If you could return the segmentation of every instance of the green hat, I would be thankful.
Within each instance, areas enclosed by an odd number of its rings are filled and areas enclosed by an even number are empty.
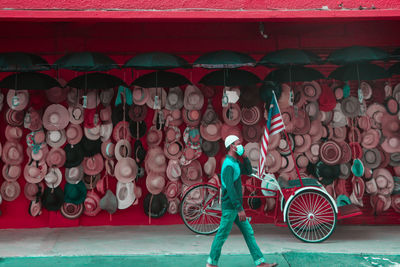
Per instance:
[[[351,169],[353,173],[356,177],[362,177],[364,174],[364,166],[361,160],[357,158],[357,159],[354,160],[353,164]]]
[[[337,204],[337,207],[339,207],[351,204],[351,200],[347,196],[342,194],[343,195],[339,195],[336,200]]]
[[[84,202],[86,197],[87,191],[87,190],[83,181],[78,182],[80,183],[74,184],[66,183],[64,190],[64,201],[67,203],[80,204]]]

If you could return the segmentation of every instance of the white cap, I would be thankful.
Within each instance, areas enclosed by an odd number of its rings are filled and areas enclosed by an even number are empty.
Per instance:
[[[235,135],[230,135],[226,137],[225,140],[225,147],[227,148],[236,141],[239,140],[239,139],[240,138]]]

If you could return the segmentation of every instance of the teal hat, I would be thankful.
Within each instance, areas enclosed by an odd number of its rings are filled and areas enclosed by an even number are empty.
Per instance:
[[[364,171],[365,169],[363,164],[361,160],[357,158],[357,159],[354,160],[353,164],[351,169],[353,173],[356,177],[362,177],[364,175]]]
[[[74,184],[67,183],[65,184],[64,193],[64,201],[67,203],[80,204],[84,202],[86,197],[87,191],[87,190],[83,181],[78,182],[80,183]]]
[[[339,195],[336,200],[337,203],[337,207],[345,206],[351,204],[351,200],[347,196],[342,194],[343,195]]]

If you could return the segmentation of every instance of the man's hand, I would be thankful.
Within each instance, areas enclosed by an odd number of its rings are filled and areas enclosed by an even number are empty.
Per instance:
[[[246,219],[246,214],[244,210],[238,212],[239,220],[241,221],[245,221]]]

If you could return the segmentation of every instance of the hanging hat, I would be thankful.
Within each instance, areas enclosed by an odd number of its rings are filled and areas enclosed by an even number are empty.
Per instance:
[[[44,191],[42,198],[42,204],[44,208],[50,211],[55,211],[59,210],[64,202],[64,193],[62,189],[60,187],[52,188],[47,187]]]
[[[146,186],[149,192],[153,194],[158,194],[162,192],[165,186],[166,182],[164,176],[158,173],[153,172],[149,172],[146,179]]]
[[[59,168],[50,168],[48,172],[45,176],[45,180],[47,187],[51,188],[55,188],[59,186],[62,180],[62,174]]]
[[[183,123],[182,114],[181,110],[171,110],[173,111],[164,110],[167,111],[165,115],[166,125],[167,126],[179,126]]]
[[[361,145],[365,148],[375,148],[379,143],[380,136],[378,131],[374,129],[370,129],[362,134],[362,138]]]
[[[194,149],[190,147],[185,147],[185,149],[181,158],[180,159],[180,164],[184,166],[188,165],[189,164],[194,160],[199,158],[202,154],[202,152],[201,148],[195,149]]]
[[[18,127],[14,127],[9,125],[7,125],[5,131],[5,136],[8,141],[17,141],[22,137],[23,133],[22,128]]]
[[[36,131],[42,128],[43,123],[42,122],[42,117],[40,113],[36,110],[31,107],[30,107],[26,113],[25,112],[24,121],[24,127],[32,131]]]
[[[342,152],[340,146],[334,141],[327,141],[321,145],[320,150],[321,160],[325,163],[329,165],[335,165],[339,163],[341,158]]]
[[[128,158],[123,158],[118,161],[115,167],[114,174],[118,181],[125,183],[131,182],[136,178],[137,174],[137,166],[136,162],[133,158],[127,157]]]
[[[169,159],[178,159],[182,156],[183,150],[184,147],[180,141],[174,141],[170,143],[165,143],[164,148],[164,152],[165,156]]]
[[[67,95],[67,101],[70,106],[76,105],[82,97],[84,91],[76,88],[72,88],[70,87],[68,92]]]
[[[131,157],[132,153],[132,149],[131,144],[129,141],[122,139],[116,143],[114,150],[115,157],[118,161],[119,160],[123,158]]]
[[[20,165],[14,165],[4,164],[2,170],[2,174],[3,178],[7,181],[16,181],[21,175],[22,170]]]
[[[353,95],[342,100],[341,105],[341,110],[346,117],[353,118],[357,117],[360,113],[360,104],[359,100],[355,97]]]
[[[87,189],[90,190],[95,189],[97,184],[101,178],[101,174],[100,173],[96,175],[87,175],[85,174],[82,180],[84,183]]]
[[[116,106],[114,106],[112,110],[112,117],[111,117],[114,128],[119,122],[124,121],[129,121],[129,108],[126,104],[125,107],[125,112],[122,104]],[[125,120],[124,117],[124,113],[125,115]]]
[[[286,156],[282,156],[281,159],[281,167],[279,172],[282,173],[287,173],[291,171],[295,168],[295,164],[292,157]]]
[[[260,143],[250,142],[246,144],[244,148],[245,150],[245,152],[253,167],[257,167],[259,162],[260,154]]]
[[[153,109],[155,108],[154,103],[155,105],[155,98],[157,95],[159,100],[158,100],[161,105],[160,104],[160,108],[164,108],[166,104],[167,94],[164,88],[148,88],[149,97],[146,103],[149,108]]]
[[[7,141],[4,145],[2,153],[2,159],[5,164],[16,165],[18,165],[22,163],[23,159],[23,149],[21,144],[20,143],[11,141]]]
[[[2,184],[0,189],[1,193],[1,197],[6,201],[14,201],[20,194],[21,189],[17,181],[11,181],[13,182],[5,181]]]
[[[147,152],[144,148],[142,142],[140,140],[136,140],[134,144],[134,153],[133,153],[137,162],[141,162],[145,159]]]
[[[390,155],[390,166],[396,167],[394,166],[400,166],[400,152],[397,152]]]
[[[282,158],[278,151],[274,150],[270,150],[272,151],[268,151],[265,161],[265,165],[269,173],[273,173],[277,172],[281,169],[282,165]]]
[[[157,130],[155,126],[152,126],[148,131],[146,136],[146,140],[149,147],[153,147],[157,146],[161,143],[162,139],[162,131],[158,130]]]
[[[361,116],[359,117],[358,118],[358,127],[363,130],[366,131],[370,129],[371,127],[370,117],[366,116]]]
[[[243,125],[242,130],[244,140],[245,140],[248,142],[259,142],[261,139],[263,132],[263,130],[261,126],[257,124],[255,125]]]
[[[163,191],[163,192],[169,200],[170,199],[174,199],[178,197],[180,195],[181,191],[181,185],[180,183],[175,181],[176,182],[169,181],[166,185]]]
[[[98,92],[98,90],[89,90],[86,95],[87,102],[86,109],[95,109],[100,103],[100,98]]]
[[[261,117],[261,111],[259,107],[258,106],[254,106],[250,108],[242,108],[241,113],[241,120],[243,124],[248,125],[252,125],[256,124],[260,121]]]
[[[347,124],[347,119],[345,115],[342,111],[341,104],[339,103],[338,102],[333,110],[332,126],[333,128],[346,126]]]
[[[371,98],[372,97],[372,93],[373,91],[371,86],[368,82],[364,81],[362,81],[359,86],[363,94],[363,98],[367,100]]]
[[[323,132],[322,131],[322,125],[320,121],[319,120],[315,120],[311,122],[309,134],[311,138],[311,142],[313,143],[318,142],[321,140]]]
[[[137,121],[136,122],[145,120],[147,113],[147,106],[143,105],[136,105],[134,104],[130,106],[128,114],[130,119],[133,121]]]
[[[166,169],[167,165],[166,157],[165,156],[161,147],[156,146],[158,147],[152,147],[152,148],[148,150],[145,161],[146,171],[147,172],[149,172],[164,173]]]
[[[370,104],[366,111],[366,115],[371,118],[371,124],[372,128],[376,128],[380,129],[382,126],[382,118],[386,111],[385,107],[383,105],[376,103]]]
[[[311,146],[311,137],[309,134],[305,134],[303,135],[295,135],[294,139],[295,143],[295,152],[300,153],[302,153],[308,150]]]
[[[84,171],[82,165],[80,165],[78,166],[69,168],[65,168],[65,178],[67,182],[68,183],[72,184],[76,184],[83,180],[84,175]]]
[[[46,143],[50,146],[54,148],[57,148],[63,146],[66,142],[67,139],[66,134],[64,129],[60,130],[50,130],[46,132]]]
[[[78,144],[81,140],[83,136],[83,132],[81,126],[78,124],[71,124],[67,127],[66,132],[66,134],[67,142],[72,145],[74,145]]]
[[[209,177],[213,176],[215,173],[216,165],[216,161],[215,157],[209,157],[207,161],[206,162],[203,167],[204,171],[205,174]]]
[[[342,142],[346,139],[347,135],[347,128],[345,127],[337,127],[332,129],[332,135],[331,139],[337,142]]]
[[[322,89],[318,82],[314,81],[310,82],[304,82],[302,86],[303,94],[307,101],[314,101],[318,100],[322,92]]]
[[[400,194],[394,194],[393,196],[392,194],[391,201],[391,207],[398,213],[400,213]]]
[[[82,204],[64,203],[63,204],[60,209],[60,213],[67,219],[73,220],[78,218],[83,214],[84,210],[84,205]]]
[[[190,186],[191,185],[196,183],[201,182],[202,178],[202,168],[200,162],[197,160],[193,160],[191,163],[185,166],[182,166],[181,170],[182,170],[181,178],[183,183]]]
[[[36,164],[26,164],[24,168],[24,177],[27,182],[32,183],[38,183],[42,181],[47,173],[48,168],[46,163],[44,161],[37,166]]]
[[[64,150],[60,148],[52,148],[49,152],[46,157],[46,162],[49,167],[54,167],[58,168],[62,167],[65,163],[66,159],[66,154]]]
[[[382,132],[385,137],[389,137],[400,136],[400,120],[398,116],[392,116],[388,114],[384,114],[382,118]]]
[[[137,121],[130,121],[129,124],[129,128],[131,136],[136,139],[143,137],[146,133],[147,131],[147,127],[145,121],[135,122]]]
[[[87,139],[88,138],[90,140],[96,140],[100,138],[100,132],[101,124],[97,124],[96,126],[90,128],[86,127],[84,127],[84,133]]]
[[[132,99],[134,104],[139,105],[145,105],[149,98],[149,93],[147,88],[143,88],[141,87],[135,86],[132,93]]]
[[[202,151],[209,157],[213,157],[218,153],[220,148],[219,143],[220,142],[217,142],[203,141],[201,145]]]
[[[113,192],[109,189],[108,189],[106,193],[100,201],[100,208],[107,211],[108,213],[112,214],[116,212],[118,205],[118,201],[116,197]]]
[[[179,210],[180,201],[179,198],[176,198],[168,200],[168,210],[167,210],[169,214],[177,214]]]
[[[341,141],[343,142],[338,142],[338,145],[341,147],[342,155],[339,163],[342,164],[350,162],[350,161],[352,158],[352,153],[351,148],[347,142]]]
[[[222,125],[221,121],[218,120],[216,123],[208,124],[203,124],[203,122],[200,126],[200,129],[201,137],[208,141],[217,141],[221,139],[221,131]]]
[[[7,103],[11,110],[12,109],[18,111],[24,110],[27,106],[29,102],[29,94],[28,90],[17,90],[9,89],[7,93]]]
[[[278,151],[279,151],[281,155],[289,155],[291,152],[288,141],[286,139],[282,138],[283,139],[280,139],[278,147]],[[288,137],[292,149],[292,153],[295,149],[295,145],[294,138],[292,134],[289,134]]]
[[[168,200],[166,196],[162,193],[155,195],[148,193],[144,199],[143,205],[144,211],[146,215],[152,218],[157,218],[161,217],[167,212],[168,208]]]
[[[296,107],[301,108],[305,105],[306,101],[305,95],[304,95],[303,91],[302,91],[300,86],[296,86],[293,93],[293,105]]]
[[[68,95],[69,87],[65,87],[67,83],[64,79],[59,78],[58,81],[61,86],[53,87],[45,91],[47,99],[50,103],[58,104],[66,100]]]
[[[130,133],[129,126],[129,122],[127,121],[121,121],[114,127],[113,131],[112,136],[113,134],[113,139],[117,142],[122,139],[126,139],[126,140],[130,141],[132,137]]]
[[[81,164],[84,158],[84,152],[82,147],[80,143],[73,145],[67,144],[64,148],[65,153],[66,151],[66,160],[64,166],[66,168],[70,168],[78,166]]]
[[[340,173],[339,178],[342,179],[346,179],[350,176],[351,172],[351,167],[350,163],[343,163],[345,164],[340,164]]]
[[[178,181],[181,175],[181,168],[178,160],[169,160],[167,169],[166,170],[166,174],[168,179],[172,181]]]
[[[300,109],[299,111],[298,109],[298,114],[293,117],[294,125],[293,133],[298,134],[305,134],[309,132],[311,125],[310,119],[309,118],[304,109]]]
[[[203,107],[204,101],[204,97],[200,89],[193,85],[188,85],[185,89],[184,95],[184,99],[183,103],[186,110],[199,110]]]
[[[86,198],[84,202],[84,214],[88,216],[95,216],[101,211],[100,204],[100,198],[93,190],[88,192],[87,193]]]
[[[363,154],[363,158],[362,160],[364,165],[369,168],[372,169],[378,168],[381,163],[381,156],[380,152],[377,148],[373,148],[371,149],[364,149]]]
[[[295,157],[297,166],[302,169],[307,168],[307,167],[309,163],[309,161],[307,157],[303,154],[297,154]]]
[[[175,141],[179,141],[182,135],[180,129],[178,127],[174,126],[171,126],[167,128],[165,132],[165,141],[166,143],[170,143]]]
[[[180,108],[182,108],[184,104],[184,100],[183,93],[180,87],[173,87],[169,89],[168,95],[166,100],[166,104],[165,108],[168,110],[182,109]]]
[[[24,111],[20,111],[9,109],[8,109],[6,113],[6,123],[12,126],[22,126],[24,123]]]
[[[221,136],[222,140],[225,140],[226,137],[230,135],[233,135],[238,136],[242,143],[243,141],[243,139],[242,134],[239,127],[237,126],[231,126],[227,124],[223,124],[221,130]]]
[[[69,106],[68,110],[70,123],[75,124],[81,124],[84,120],[84,110],[82,106],[83,105],[77,104],[79,105]]]
[[[394,182],[393,177],[390,172],[386,169],[382,168],[379,168],[373,171],[373,179],[375,179],[377,186],[378,190],[378,194],[386,195],[390,195],[392,192],[394,188]]]
[[[390,154],[385,151],[380,147],[378,147],[379,152],[380,152],[381,157],[382,161],[381,159],[381,165],[380,163],[379,168],[385,168],[389,165],[390,161]]]
[[[381,215],[382,213],[383,212],[389,209],[391,205],[391,200],[390,196],[383,195],[379,194],[377,194],[370,197],[370,199],[371,207],[372,205],[374,215]]]
[[[101,102],[103,106],[109,106],[113,98],[114,94],[114,88],[109,88],[105,89],[102,89],[100,92],[100,102]]]
[[[68,110],[63,106],[59,104],[53,104],[49,106],[48,106],[43,115],[43,124],[46,129],[52,131],[64,129],[66,128],[68,124],[70,119]]]
[[[43,194],[44,190],[44,185],[42,182],[34,184],[35,183],[29,183],[27,182],[24,187],[24,194],[27,199],[32,201],[38,199],[40,199]]]
[[[90,175],[96,175],[100,173],[104,168],[104,161],[100,153],[98,153],[92,157],[85,157],[82,163],[83,169],[85,174]]]
[[[212,104],[212,102],[210,98],[208,102],[207,108],[203,114],[202,119],[202,124],[208,125],[209,124],[215,123],[220,120],[219,119],[218,115],[215,110]]]
[[[333,119],[333,115],[334,115],[333,111],[329,111],[325,112],[324,111],[320,111],[321,116],[321,120],[322,124],[326,126],[326,125],[330,125]]]
[[[387,137],[381,145],[382,149],[388,153],[393,153],[400,152],[400,137]]]
[[[100,120],[97,108],[94,108],[90,109],[85,109],[84,116],[84,121],[83,126],[86,128],[94,128],[99,125],[101,124],[101,120]]]
[[[294,110],[293,106],[290,106],[284,109],[281,109],[282,119],[285,126],[285,128],[288,133],[292,133],[294,129]]]
[[[311,121],[313,121],[321,117],[320,113],[319,108],[318,102],[314,101],[313,102],[309,102],[306,106],[305,109],[307,113],[310,118]]]
[[[119,181],[118,180],[117,185],[116,194],[118,206],[117,205],[118,209],[125,209],[131,206],[135,201],[136,197],[134,193],[134,189],[135,185],[133,182],[123,183]]]
[[[188,126],[192,126],[195,127],[199,125],[201,120],[201,114],[199,110],[188,110],[184,108],[182,111],[183,120]]]
[[[82,204],[85,200],[87,192],[85,185],[81,180],[79,183],[75,184],[67,183],[64,188],[64,199],[65,203]]]
[[[282,84],[281,87],[282,88],[281,95],[278,100],[278,104],[281,109],[284,109],[289,107],[290,105],[290,101],[291,101],[290,97],[291,93],[290,94],[291,89],[289,85],[285,84]]]
[[[235,126],[238,125],[241,119],[241,111],[240,107],[236,102],[235,104],[231,104],[227,106],[229,107],[224,107],[222,111],[223,117],[224,122],[229,125],[231,126]]]
[[[400,109],[400,105],[398,101],[398,100],[393,97],[389,97],[385,99],[384,105],[386,109],[387,112],[391,115],[396,115],[398,114]]]

